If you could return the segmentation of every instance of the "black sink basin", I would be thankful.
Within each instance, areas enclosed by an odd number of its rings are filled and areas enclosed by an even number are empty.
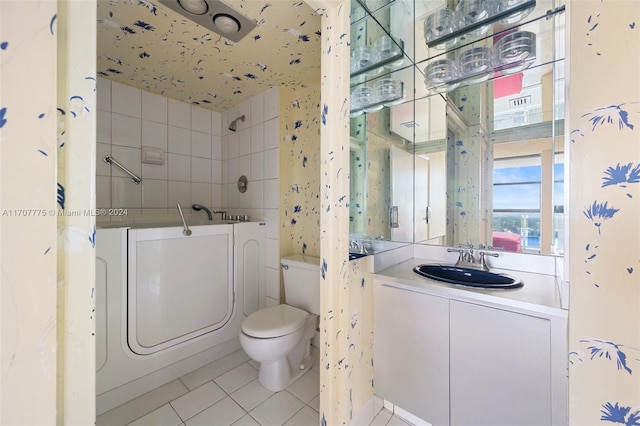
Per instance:
[[[363,257],[367,256],[367,254],[362,253],[350,252],[349,255],[349,261],[357,259]]]
[[[503,289],[508,289],[522,287],[523,283],[520,279],[504,274],[453,266],[448,266],[436,264],[424,264],[414,267],[413,271],[423,277],[451,284],[482,288]]]

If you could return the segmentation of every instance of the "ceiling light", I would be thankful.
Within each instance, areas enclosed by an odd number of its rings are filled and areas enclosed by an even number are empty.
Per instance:
[[[240,23],[237,19],[230,15],[224,13],[220,13],[213,16],[213,23],[222,33],[227,34],[231,34],[235,33],[239,31],[241,27]]]
[[[208,4],[203,0],[178,0],[178,2],[183,9],[188,12],[197,15],[201,15],[205,14],[208,10]]]
[[[238,42],[250,33],[256,26],[256,22],[236,10],[221,0],[159,0],[160,3],[185,17],[199,25],[212,31],[234,42]]]

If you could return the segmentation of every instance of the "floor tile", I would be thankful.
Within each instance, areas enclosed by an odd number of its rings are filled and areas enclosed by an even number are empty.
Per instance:
[[[200,368],[180,378],[180,379],[189,390],[192,390],[202,385],[207,382],[216,378],[246,362],[250,359],[243,350],[238,350],[218,360]]]
[[[171,402],[171,405],[179,415],[181,419],[186,420],[194,416],[205,409],[211,406],[228,395],[217,385],[214,382],[210,381],[200,387],[195,389],[175,400]]]
[[[144,394],[99,416],[96,421],[97,426],[118,426],[125,425],[148,414],[175,399],[187,393],[188,389],[178,380],[175,380]]]
[[[395,416],[390,417],[392,418],[387,422],[387,426],[409,426],[410,424],[399,417]]]
[[[232,393],[258,377],[258,371],[247,363],[243,363],[243,364],[224,374],[214,380],[226,393]]]
[[[319,395],[320,386],[319,381],[319,373],[312,370],[306,373],[290,386],[286,390],[291,393],[299,399],[308,404],[315,396]]]
[[[236,422],[231,426],[260,426],[260,424],[248,414],[247,414],[241,418]]]
[[[383,409],[377,415],[371,423],[370,426],[385,426],[389,421],[393,415],[389,410]]]
[[[310,407],[319,412],[320,410],[320,395],[318,394],[315,398],[311,400],[308,404]]]
[[[274,392],[270,391],[260,384],[260,382],[256,379],[234,392],[230,395],[245,411],[250,411],[266,400],[274,394]]]
[[[187,426],[229,426],[245,415],[245,411],[229,397],[226,397],[212,406],[206,409],[185,422]]]
[[[251,359],[247,362],[257,370],[259,370],[260,363],[252,359]]]
[[[304,403],[286,391],[277,393],[254,409],[249,413],[261,426],[281,425],[283,424],[305,405]]]
[[[290,426],[308,426],[317,425],[320,424],[319,413],[308,406],[304,406],[301,410],[297,412],[294,416],[285,423],[285,425]]]
[[[182,425],[182,421],[178,415],[169,404],[167,404],[129,424],[129,426],[177,426]]]

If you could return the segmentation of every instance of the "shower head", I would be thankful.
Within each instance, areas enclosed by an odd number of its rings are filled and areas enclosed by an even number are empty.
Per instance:
[[[240,120],[243,122],[245,121],[245,115],[242,115],[231,122],[228,127],[229,130],[234,132],[237,131],[237,121]]]

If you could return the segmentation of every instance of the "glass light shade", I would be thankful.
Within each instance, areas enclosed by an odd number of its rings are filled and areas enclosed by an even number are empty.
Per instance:
[[[240,23],[235,18],[227,14],[222,13],[216,14],[213,18],[213,22],[216,28],[221,32],[227,34],[237,33],[240,29]]]
[[[205,14],[208,10],[208,4],[203,0],[178,0],[181,7],[186,11],[192,14],[201,15]]]

